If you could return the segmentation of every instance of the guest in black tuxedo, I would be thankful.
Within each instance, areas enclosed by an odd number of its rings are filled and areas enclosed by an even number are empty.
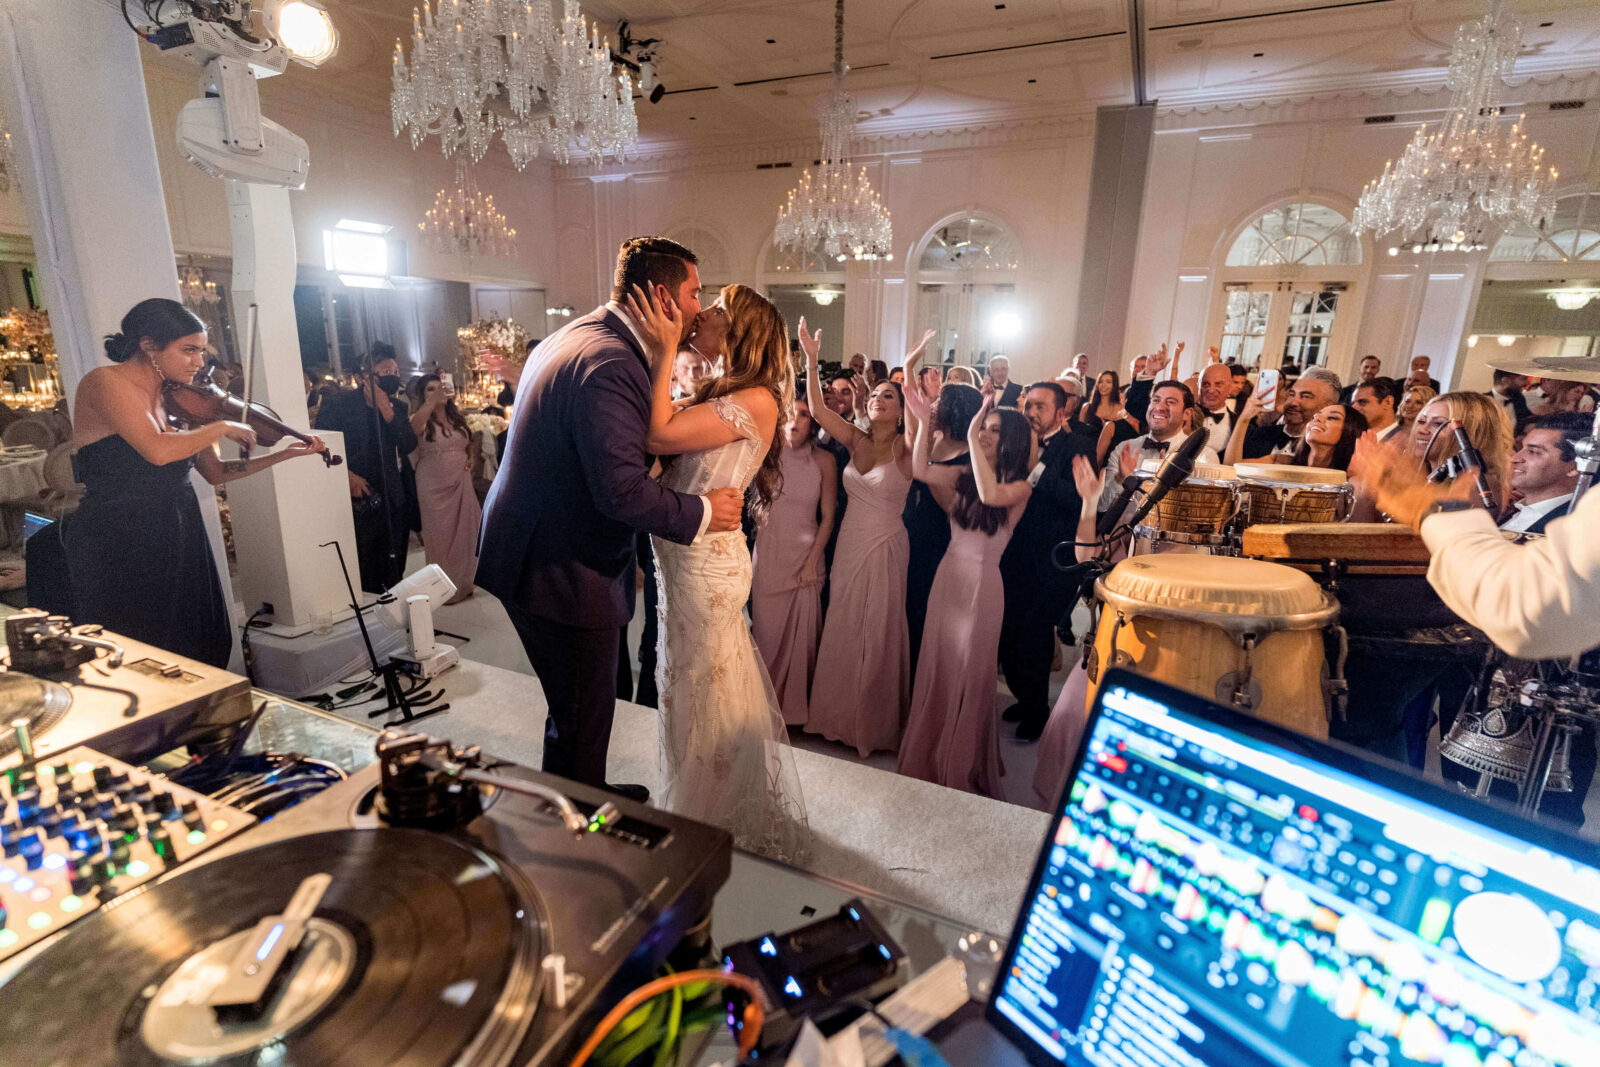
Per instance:
[[[1588,414],[1560,412],[1532,418],[1511,463],[1511,486],[1517,495],[1511,513],[1499,524],[1502,530],[1541,535],[1550,523],[1566,513],[1574,494],[1577,480],[1576,445],[1591,433],[1593,419]]]
[[[651,380],[645,346],[617,300],[637,285],[664,302],[678,305],[686,331],[698,316],[700,283],[693,252],[664,238],[640,237],[624,242],[618,255],[611,301],[552,335],[530,357],[519,384],[504,458],[485,505],[477,583],[504,602],[548,701],[543,770],[605,788],[606,758],[616,697],[618,642],[635,606],[635,531],[641,529],[687,545],[704,533],[739,529],[743,494],[729,488],[698,497],[667,491],[649,477],[651,459],[644,447],[649,423]],[[623,795],[644,795],[643,787],[630,787]]]
[[[1237,418],[1237,413],[1229,399],[1233,378],[1230,369],[1220,363],[1211,363],[1200,374],[1196,418],[1209,434],[1208,446],[1220,456],[1225,450]]]
[[[1354,404],[1356,392],[1360,386],[1371,382],[1378,378],[1381,372],[1381,362],[1376,355],[1365,355],[1359,363],[1359,376],[1357,380],[1343,387],[1339,395],[1339,403]]]
[[[1023,390],[1018,383],[1009,379],[1009,358],[997,353],[988,363],[988,378],[994,389],[997,406],[1014,408],[1018,406]]]
[[[1018,723],[1017,738],[1030,742],[1038,739],[1051,711],[1048,690],[1055,629],[1076,591],[1072,583],[1051,563],[1051,551],[1059,542],[1073,539],[1082,508],[1072,469],[1074,455],[1094,456],[1084,437],[1064,431],[1066,392],[1054,382],[1038,382],[1027,388],[1023,409],[1040,444],[1039,460],[1028,476],[1034,489],[1000,562],[1005,592],[1005,613],[1000,646],[1001,669],[1017,702],[1004,715],[1005,720]]]
[[[1443,391],[1439,381],[1431,376],[1430,366],[1432,361],[1428,355],[1417,355],[1412,358],[1410,365],[1411,374],[1417,376],[1428,375],[1426,384],[1435,391],[1436,395],[1442,395]],[[1419,380],[1416,384],[1422,384]]]
[[[1533,415],[1523,394],[1529,383],[1528,376],[1508,371],[1496,370],[1493,373],[1493,382],[1491,394],[1507,413],[1515,430],[1520,431]]]

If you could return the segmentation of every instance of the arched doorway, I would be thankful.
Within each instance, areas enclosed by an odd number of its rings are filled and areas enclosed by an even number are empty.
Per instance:
[[[1005,353],[1023,327],[1015,306],[1015,283],[1021,260],[1020,246],[1010,228],[999,220],[982,212],[966,212],[948,216],[928,230],[916,247],[911,265],[916,286],[912,337],[919,340],[925,330],[933,330],[936,336],[929,344],[930,357],[946,365],[968,365],[983,369],[994,355]]]
[[[1335,207],[1311,201],[1281,204],[1247,220],[1224,246],[1207,341],[1218,346],[1225,362],[1235,361],[1247,367],[1324,365],[1341,372],[1347,368],[1355,339],[1360,286],[1365,255],[1362,240],[1350,230],[1348,217]]]

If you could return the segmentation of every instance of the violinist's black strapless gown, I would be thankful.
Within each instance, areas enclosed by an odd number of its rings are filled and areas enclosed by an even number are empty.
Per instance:
[[[190,476],[193,459],[158,466],[146,460],[120,436],[112,435],[80,448],[73,459],[76,475],[87,491],[78,509],[64,518],[62,533],[79,623],[96,623],[126,636],[220,668],[226,668],[232,647],[228,610]]]

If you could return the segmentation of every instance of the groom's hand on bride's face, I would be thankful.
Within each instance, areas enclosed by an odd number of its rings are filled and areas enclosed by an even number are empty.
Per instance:
[[[710,490],[705,494],[712,513],[711,521],[707,528],[708,532],[725,532],[740,529],[744,494],[738,489],[726,488]]]

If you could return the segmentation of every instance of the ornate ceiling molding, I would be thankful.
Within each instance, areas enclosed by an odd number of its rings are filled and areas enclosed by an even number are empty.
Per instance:
[[[1094,118],[1092,114],[1073,115],[992,123],[963,124],[939,129],[884,133],[867,132],[856,135],[854,161],[867,163],[901,154],[1069,141],[1093,138]],[[585,163],[554,167],[553,177],[560,179],[615,180],[643,171],[739,169],[773,163],[809,164],[817,155],[817,142],[812,139],[737,145],[707,149],[683,142],[641,147],[641,152],[626,162],[596,167]]]
[[[1157,132],[1360,118],[1375,114],[1393,114],[1417,121],[1429,119],[1448,106],[1449,90],[1436,80],[1431,84],[1188,104],[1184,103],[1158,106],[1155,123]],[[1600,70],[1531,76],[1509,84],[1505,92],[1505,108],[1512,113],[1524,106],[1571,100],[1600,100]]]

